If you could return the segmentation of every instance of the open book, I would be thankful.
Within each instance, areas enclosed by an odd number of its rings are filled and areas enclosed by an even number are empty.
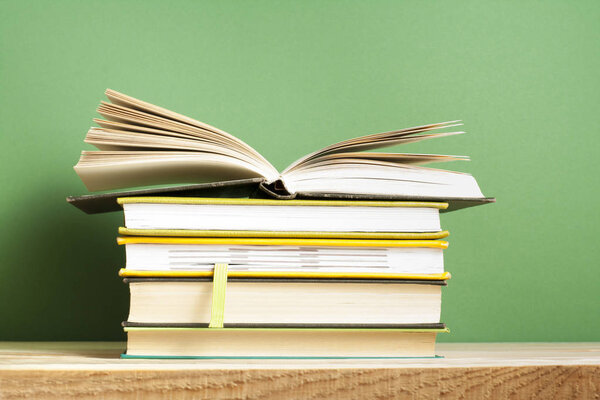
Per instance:
[[[110,102],[102,102],[97,111],[106,119],[93,119],[100,126],[89,129],[85,142],[94,145],[100,151],[83,151],[75,170],[90,191],[98,191],[141,186],[226,181],[253,178],[260,178],[265,186],[275,193],[292,196],[297,193],[330,194],[383,195],[423,198],[483,198],[475,179],[469,174],[424,167],[420,164],[469,159],[464,156],[370,152],[363,151],[464,133],[447,129],[463,125],[458,121],[445,122],[364,136],[336,143],[302,157],[280,172],[253,148],[234,136],[207,124],[107,88],[106,94]]]

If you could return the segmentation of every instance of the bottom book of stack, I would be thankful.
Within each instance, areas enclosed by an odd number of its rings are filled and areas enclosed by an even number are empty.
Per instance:
[[[334,274],[304,274],[309,277],[256,277],[227,277],[227,273],[219,278],[215,268],[215,276],[198,277],[198,273],[166,273],[160,277],[143,277],[144,273],[120,271],[129,287],[131,295],[129,318],[123,325],[128,337],[127,350],[123,358],[373,358],[434,357],[436,334],[447,331],[445,324],[440,323],[441,290],[450,274],[429,275],[422,279],[401,279],[400,274],[393,279],[379,279],[377,274],[361,274],[362,278],[336,278]]]

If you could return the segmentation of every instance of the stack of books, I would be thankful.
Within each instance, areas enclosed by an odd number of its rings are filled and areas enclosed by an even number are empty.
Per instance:
[[[166,187],[70,197],[66,200],[90,214],[123,208],[126,226],[119,228],[118,243],[125,247],[126,265],[119,273],[130,288],[130,312],[123,325],[129,339],[124,357],[258,358],[332,358],[434,357],[436,335],[448,329],[440,321],[442,288],[451,275],[444,269],[443,256],[448,232],[441,229],[440,212],[495,201],[484,197],[472,175],[421,167],[421,163],[465,159],[457,156],[360,152],[386,146],[459,133],[434,131],[458,125],[456,121],[366,136],[334,144],[298,160],[280,174],[260,154],[235,137],[203,123],[107,89],[111,103],[103,103],[98,110],[107,120],[95,120],[101,128],[91,128],[85,140],[101,150],[83,153],[75,169],[90,191],[147,185],[170,184]],[[210,179],[213,183],[180,185]]]
[[[437,240],[448,234],[440,230],[439,211],[447,204],[422,202],[220,199],[161,197],[120,198],[125,213],[125,228],[120,229],[121,236],[118,242],[125,246],[127,265],[121,272],[131,289],[130,314],[124,325],[128,335],[127,356],[278,357],[369,357],[434,356],[435,335],[447,329],[440,323],[441,289],[449,275],[444,272],[443,251],[448,243]]]

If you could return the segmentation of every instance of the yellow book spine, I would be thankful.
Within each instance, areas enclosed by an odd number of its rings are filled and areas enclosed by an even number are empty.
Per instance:
[[[234,271],[228,270],[227,277],[254,278],[320,278],[329,279],[333,278],[342,279],[388,279],[411,280],[447,280],[451,278],[450,272],[444,272],[440,274],[405,274],[383,273],[354,273],[332,272],[297,272],[275,271]],[[122,268],[119,272],[119,276],[124,277],[180,277],[184,278],[205,277],[213,277],[213,271],[152,271],[134,270]]]
[[[204,198],[182,197],[124,197],[117,199],[118,204],[150,203],[159,204],[196,204],[225,205],[257,205],[262,206],[266,205],[275,206],[279,205],[284,206],[352,206],[357,207],[361,206],[368,207],[422,207],[444,209],[448,209],[448,203],[440,202],[391,201],[372,201],[368,200],[362,201],[340,200],[287,200],[265,199],[229,198]]]
[[[372,332],[374,328],[349,328],[327,327],[312,328],[292,327],[271,328],[269,327],[239,327],[215,328],[193,327],[123,327],[124,332],[149,331],[212,331],[234,331],[238,332],[247,331],[280,331],[294,331],[298,332],[307,331],[333,331],[338,332],[342,331],[349,332]],[[450,332],[449,328],[407,328],[396,327],[392,328],[375,328],[379,331],[387,331],[408,332],[417,333],[421,332],[430,333],[448,333]]]
[[[192,230],[170,229],[132,229],[123,227],[119,227],[118,231],[120,235],[141,236],[180,237],[197,237],[260,238],[309,238],[332,239],[391,239],[414,240],[426,240],[441,239],[449,236],[449,231],[429,232],[321,232],[299,231],[248,231],[226,230]]]
[[[373,240],[335,239],[305,239],[283,238],[199,238],[177,237],[118,237],[116,242],[120,245],[131,244],[187,244],[210,245],[258,245],[281,246],[323,246],[346,247],[422,247],[446,249],[449,242],[436,240]]]

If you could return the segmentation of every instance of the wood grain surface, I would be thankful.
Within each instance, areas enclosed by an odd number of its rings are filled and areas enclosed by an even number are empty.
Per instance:
[[[376,360],[253,360],[122,360],[117,358],[123,348],[123,343],[0,343],[0,399],[44,398],[49,399],[275,399],[485,399],[493,398],[512,399],[600,399],[600,343],[544,344],[438,344],[438,352],[444,359]]]

